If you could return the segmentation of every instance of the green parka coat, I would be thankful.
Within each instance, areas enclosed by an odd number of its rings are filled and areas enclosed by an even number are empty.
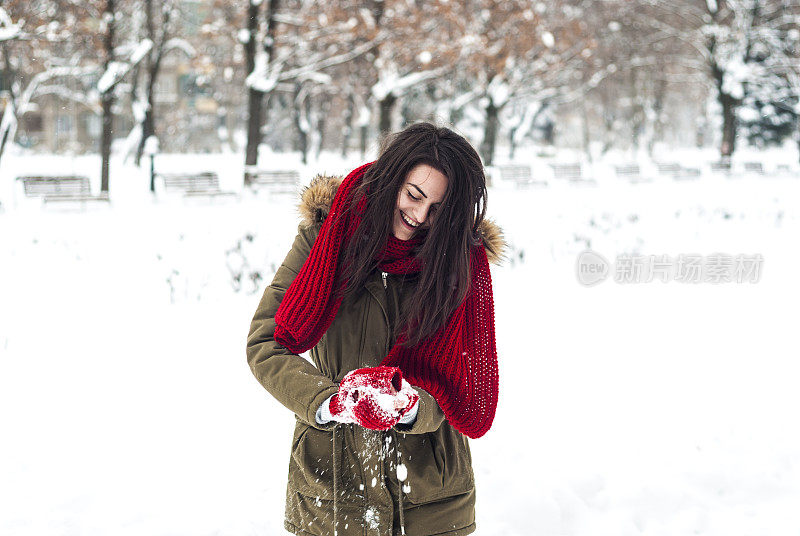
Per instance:
[[[386,432],[369,430],[354,424],[316,424],[315,414],[320,405],[338,389],[338,382],[352,369],[377,366],[396,342],[392,326],[400,310],[400,303],[413,287],[400,275],[386,274],[376,270],[362,292],[344,299],[329,329],[310,353],[312,363],[282,347],[274,338],[276,312],[284,294],[304,264],[342,178],[319,176],[303,192],[299,209],[303,218],[291,249],[262,298],[253,319],[247,341],[247,359],[252,372],[268,392],[297,416],[291,450],[286,501],[285,529],[297,535],[332,535],[335,517],[338,536],[400,536],[402,525],[409,536],[430,535],[462,536],[475,531],[475,488],[468,440],[448,423],[433,396],[417,387],[421,399],[417,417],[412,425],[399,425]],[[498,262],[503,246],[502,231],[487,219],[480,228],[490,262]],[[407,476],[402,484],[398,479],[398,463],[401,476]]]

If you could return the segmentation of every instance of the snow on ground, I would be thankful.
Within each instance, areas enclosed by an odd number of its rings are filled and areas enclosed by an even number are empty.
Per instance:
[[[502,396],[493,430],[472,444],[478,491],[478,535],[796,535],[800,529],[800,431],[793,425],[800,402],[796,339],[798,280],[798,178],[745,176],[728,179],[705,172],[700,181],[682,182],[656,177],[653,183],[630,185],[615,178],[602,163],[595,166],[599,187],[558,184],[521,191],[499,181],[490,191],[489,214],[505,229],[512,246],[510,262],[493,270]],[[282,534],[283,503],[293,417],[258,385],[247,368],[244,349],[249,323],[262,291],[292,243],[297,223],[293,198],[242,193],[238,200],[190,203],[149,195],[147,173],[115,160],[112,169],[112,206],[72,210],[44,209],[22,197],[10,178],[23,173],[65,171],[89,174],[95,186],[100,163],[93,157],[34,156],[5,159],[0,184],[0,498],[0,535],[143,535]],[[760,282],[739,284],[617,283],[611,280],[590,288],[577,283],[575,258],[587,245],[610,260],[619,254],[762,254],[764,261]],[[164,155],[156,161],[162,171],[217,169],[224,189],[240,191],[240,155]],[[343,173],[359,163],[329,156],[300,170],[304,181],[317,171]],[[298,167],[295,155],[267,155],[265,168]],[[681,162],[702,160],[703,154],[685,154]]]

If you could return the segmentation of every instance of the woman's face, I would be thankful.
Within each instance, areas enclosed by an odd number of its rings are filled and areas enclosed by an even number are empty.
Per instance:
[[[429,165],[419,164],[410,171],[399,193],[394,213],[393,228],[393,235],[400,240],[409,240],[417,230],[430,227],[431,222],[447,191],[448,181],[446,176]]]

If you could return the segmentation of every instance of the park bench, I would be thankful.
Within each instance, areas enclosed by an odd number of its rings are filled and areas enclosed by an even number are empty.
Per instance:
[[[289,193],[293,194],[298,191],[300,178],[299,173],[295,170],[258,170],[246,172],[246,182],[252,189],[257,190],[264,188],[274,193]]]
[[[549,164],[553,171],[554,177],[556,180],[567,179],[571,184],[592,185],[596,184],[595,179],[583,177],[582,170],[580,163],[572,163],[568,164]]]
[[[744,162],[744,168],[745,172],[749,174],[764,175],[764,171],[763,166],[761,162]]]
[[[730,160],[719,160],[721,161],[711,162],[711,171],[715,173],[721,173],[727,175],[731,175],[732,168]]]
[[[616,166],[615,165],[616,177],[626,179],[632,183],[637,183],[650,182],[652,179],[642,176],[640,166],[637,164],[625,164]]]
[[[540,186],[547,186],[547,182],[543,180],[537,180],[532,177],[531,167],[526,165],[505,165],[498,168],[498,169],[503,180],[513,182],[517,187]]]
[[[666,163],[661,161],[661,163],[655,163],[659,174],[671,177],[675,180],[690,180],[698,178],[701,174],[701,170],[697,168],[689,168],[681,166],[677,163],[673,162]]]
[[[218,175],[214,172],[202,172],[198,173],[157,173],[156,176],[162,179],[165,191],[169,193],[182,192],[185,198],[200,197],[208,197],[231,196],[236,195],[235,192],[220,190]]]
[[[672,162],[667,163],[665,162],[656,163],[657,169],[659,174],[669,176],[673,178],[680,173],[681,168],[679,164]]]
[[[677,174],[673,178],[677,180],[691,180],[699,178],[701,175],[701,169],[697,168],[689,168],[681,166]]]
[[[108,194],[104,193],[98,196],[92,196],[88,177],[83,176],[65,175],[63,176],[21,176],[16,179],[23,183],[24,196],[31,198],[41,198],[44,203],[65,202],[80,202],[109,201]]]

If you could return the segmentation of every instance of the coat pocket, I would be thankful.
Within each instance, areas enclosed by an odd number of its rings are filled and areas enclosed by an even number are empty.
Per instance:
[[[474,478],[467,439],[446,423],[435,432],[423,434],[400,434],[399,445],[402,460],[407,470],[406,490],[405,495],[411,503],[419,504],[434,501],[468,492],[474,488]],[[397,485],[396,475],[390,473],[389,478]]]
[[[334,494],[334,462],[336,463],[337,483],[340,502],[363,501],[363,491],[359,487],[360,479],[356,477],[361,473],[357,462],[352,455],[352,447],[348,448],[347,429],[339,427],[335,430],[320,430],[298,421],[295,430],[289,467],[289,488],[306,496],[332,501]],[[334,451],[333,433],[337,433],[335,453]]]

